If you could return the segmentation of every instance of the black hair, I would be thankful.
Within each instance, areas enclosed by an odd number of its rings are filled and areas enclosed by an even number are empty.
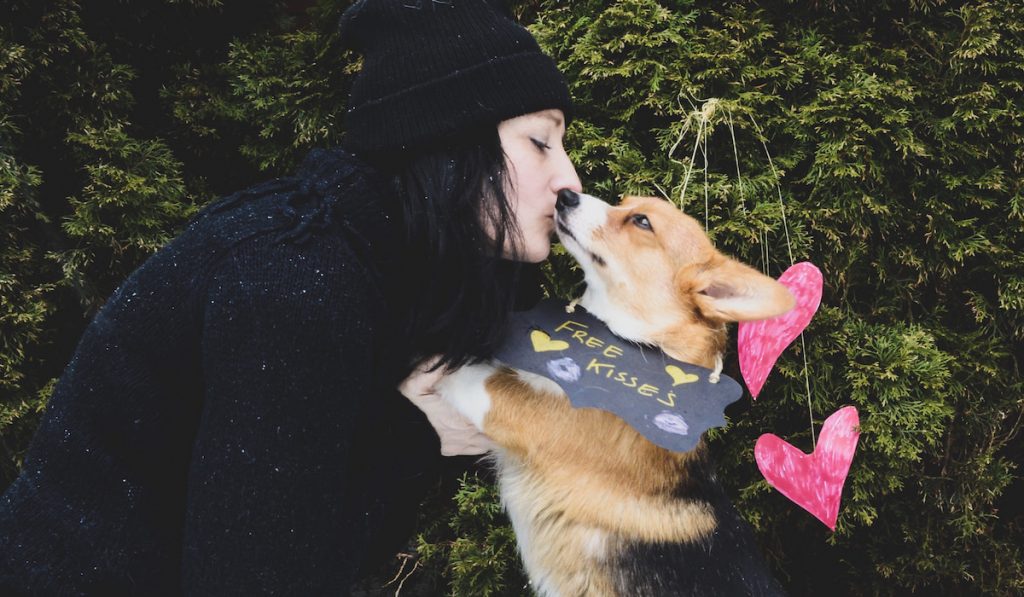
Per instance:
[[[507,244],[517,256],[522,246],[522,237],[507,192],[513,188],[496,126],[470,135],[464,135],[427,149],[372,160],[391,180],[402,207],[402,217],[410,250],[407,288],[416,294],[403,300],[405,334],[415,361],[437,354],[442,355],[437,367],[453,368],[491,356],[501,340],[515,303],[524,267],[519,261],[501,258]]]

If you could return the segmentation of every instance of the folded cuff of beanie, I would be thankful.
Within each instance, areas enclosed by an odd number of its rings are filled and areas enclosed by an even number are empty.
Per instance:
[[[412,151],[443,142],[510,118],[546,109],[562,109],[568,125],[572,107],[567,87],[553,60],[545,54],[533,51],[495,58],[409,88],[350,108],[346,116],[346,146],[353,151],[371,153],[398,151]]]

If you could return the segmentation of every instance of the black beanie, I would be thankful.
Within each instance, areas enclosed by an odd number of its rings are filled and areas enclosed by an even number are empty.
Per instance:
[[[559,108],[570,118],[571,106],[568,89],[552,58],[543,53],[530,33],[512,19],[506,8],[496,0],[360,0],[345,11],[340,20],[341,43],[364,54],[363,68],[353,82],[346,120],[346,146],[354,151],[374,153],[416,150],[513,117],[545,109]]]

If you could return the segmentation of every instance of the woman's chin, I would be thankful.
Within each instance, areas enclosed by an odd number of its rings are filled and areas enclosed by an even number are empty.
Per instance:
[[[535,244],[528,244],[520,254],[517,260],[526,263],[539,263],[545,261],[551,253],[551,242],[539,242]]]

